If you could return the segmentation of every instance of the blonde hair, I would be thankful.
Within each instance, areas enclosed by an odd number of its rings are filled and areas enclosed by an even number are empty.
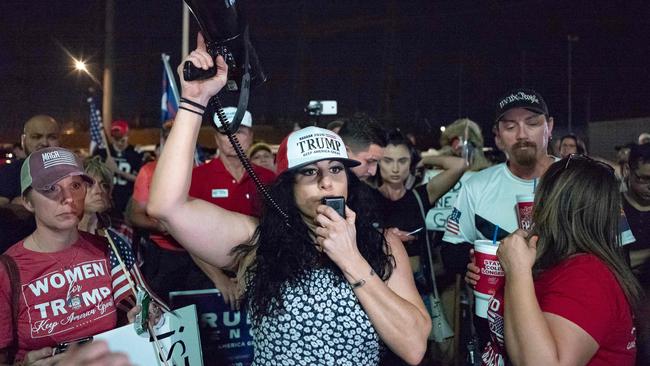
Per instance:
[[[483,147],[484,141],[481,129],[477,123],[467,118],[462,118],[456,120],[447,126],[446,127],[440,138],[440,142],[441,146],[448,146],[454,138],[465,135],[465,128],[468,132],[468,140],[473,143],[477,147]]]
[[[109,184],[112,189],[113,185],[113,174],[109,168],[101,160],[99,156],[87,157],[83,162],[84,170],[87,174],[91,176],[100,177],[102,181]]]
[[[273,152],[271,148],[272,147],[267,144],[263,142],[258,142],[251,146],[248,151],[247,154],[249,158],[249,159],[253,157],[253,155],[260,151],[267,151],[272,154],[273,154]]]

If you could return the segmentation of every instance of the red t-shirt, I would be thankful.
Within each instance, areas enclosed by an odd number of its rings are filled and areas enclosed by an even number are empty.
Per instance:
[[[149,198],[150,188],[156,164],[155,160],[144,165],[139,171],[134,184],[133,200],[141,204],[146,204]],[[164,235],[151,233],[149,238],[160,247],[167,250],[178,251],[184,251],[181,245],[170,235]]]
[[[115,328],[117,320],[116,310],[114,304],[110,269],[106,245],[102,243],[100,238],[87,233],[80,232],[79,240],[69,248],[55,253],[41,253],[26,249],[21,241],[9,248],[5,253],[15,260],[20,276],[20,285],[18,319],[18,351],[15,359],[20,360],[29,351],[93,335]],[[0,348],[6,348],[12,341],[12,330],[11,287],[5,267],[0,264]]]
[[[636,356],[636,332],[633,322],[631,310],[624,293],[615,276],[604,263],[591,253],[572,257],[539,275],[535,282],[536,297],[542,311],[560,316],[576,324],[594,338],[600,347],[589,362],[588,366],[606,366],[615,365],[619,366],[634,365]],[[483,365],[501,365],[508,364],[503,333],[503,289],[490,300],[488,311],[491,339],[482,355]]]
[[[190,196],[210,202],[225,209],[247,215],[259,217],[260,205],[257,199],[257,189],[253,181],[246,171],[239,182],[227,171],[221,160],[217,158],[206,164],[194,168],[192,174],[192,181],[189,193]],[[262,167],[256,165],[252,165],[254,171],[262,183],[268,185],[272,183],[275,178],[275,174],[271,171]]]

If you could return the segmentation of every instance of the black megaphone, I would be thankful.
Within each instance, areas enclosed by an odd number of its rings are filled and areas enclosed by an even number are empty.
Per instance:
[[[228,65],[228,82],[226,86],[227,90],[236,92],[242,89],[242,77],[246,71],[247,62],[251,86],[261,85],[267,78],[263,71],[256,52],[248,36],[246,21],[238,9],[240,2],[235,0],[184,0],[197,21],[206,43],[207,52],[213,57],[221,55]],[[184,66],[183,75],[185,80],[197,80],[209,78],[216,74],[216,66],[206,70],[195,67],[191,62],[187,61]]]

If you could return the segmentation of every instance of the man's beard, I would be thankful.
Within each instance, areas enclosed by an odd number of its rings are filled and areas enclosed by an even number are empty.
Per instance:
[[[511,149],[512,156],[512,160],[519,165],[523,166],[530,167],[534,166],[536,162],[537,146],[534,142],[526,141],[518,142],[513,145]],[[523,149],[525,147],[528,149]]]

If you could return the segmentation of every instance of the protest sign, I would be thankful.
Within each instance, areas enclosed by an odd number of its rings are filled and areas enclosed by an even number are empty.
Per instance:
[[[253,344],[249,320],[245,310],[237,311],[231,310],[229,305],[225,303],[221,294],[217,289],[209,289],[205,290],[170,292],[170,301],[172,307],[184,306],[188,304],[195,304],[199,321],[204,361],[205,365],[220,365],[247,366],[251,364],[253,359]]]
[[[154,329],[162,350],[162,355],[157,355],[156,346],[153,338],[147,333],[137,335],[133,323],[94,336],[94,340],[103,340],[107,342],[111,351],[122,352],[128,355],[132,364],[141,366],[164,365],[165,360],[169,365],[198,366],[203,365],[196,310],[195,306],[188,306],[163,314],[164,320],[161,327]]]

